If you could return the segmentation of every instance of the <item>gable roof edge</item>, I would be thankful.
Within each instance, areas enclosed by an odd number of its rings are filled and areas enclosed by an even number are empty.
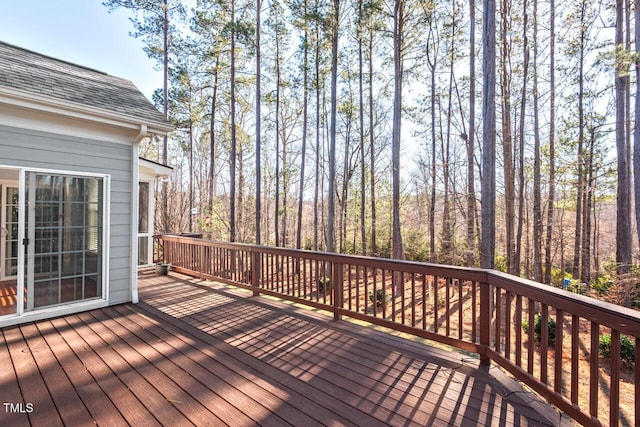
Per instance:
[[[16,106],[39,111],[61,115],[69,117],[92,121],[113,126],[139,130],[141,124],[146,125],[148,129],[148,134],[165,135],[174,130],[174,127],[168,123],[164,123],[130,115],[118,113],[69,101],[43,96],[19,89],[4,86],[0,86],[0,103]]]

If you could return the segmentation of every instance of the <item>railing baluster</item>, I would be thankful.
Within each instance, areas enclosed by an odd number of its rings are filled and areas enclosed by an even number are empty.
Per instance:
[[[637,425],[640,420],[640,338],[636,338],[635,341],[634,364],[634,416],[635,425]]]
[[[527,372],[532,375],[534,371],[534,355],[535,333],[535,308],[536,302],[530,298],[528,300],[528,334],[527,357]]]
[[[426,322],[427,300],[427,279],[426,274],[422,274],[422,329],[425,330],[427,329]]]
[[[434,319],[434,333],[438,333],[439,329],[439,324],[438,320],[439,315],[438,300],[438,293],[439,295],[438,286],[438,276],[433,276],[434,308],[433,307]]]
[[[599,372],[599,324],[593,321],[591,323],[591,336],[590,355],[589,359],[590,363],[590,390],[589,395],[590,397],[589,402],[590,414],[597,419],[598,409]]]
[[[579,388],[579,377],[580,373],[579,368],[580,327],[579,322],[579,317],[575,315],[572,315],[571,326],[571,396],[571,403],[578,404]]]
[[[411,276],[411,326],[415,328],[416,322],[416,291],[415,274],[414,272]]]
[[[452,281],[450,278],[446,278],[445,281],[445,333],[448,338],[451,332],[450,328],[451,306],[451,298],[450,289],[452,285]]]
[[[477,282],[473,281],[472,283],[471,306],[471,318],[472,316],[471,333],[472,337],[471,341],[474,343],[478,342],[477,325],[478,322],[476,306],[477,304],[476,298],[477,299],[476,293],[477,295],[478,289]]]
[[[619,403],[620,399],[620,366],[621,356],[620,333],[618,330],[613,329],[611,332],[611,354],[610,361],[611,359],[610,392],[609,396],[610,398],[610,415],[609,426],[618,426],[620,417],[619,415],[620,409]]]
[[[458,288],[458,339],[461,340],[463,339],[463,326],[464,322],[463,315],[463,281],[457,278]]]
[[[523,303],[521,294],[516,296],[515,319],[514,329],[515,331],[515,362],[517,367],[522,367],[522,311]]]
[[[564,315],[563,310],[557,309],[556,314],[555,346],[554,365],[554,390],[559,394],[562,390],[562,380],[563,374],[562,365],[563,349]]]
[[[505,345],[504,354],[506,359],[511,360],[511,305],[512,293],[509,291],[505,291],[505,311],[504,328],[505,334],[504,332]]]
[[[501,320],[502,316],[501,303],[502,298],[501,295],[501,288],[495,287],[495,314],[494,319],[495,323],[494,340],[494,347],[496,352],[501,353]]]
[[[548,311],[548,307],[546,304],[542,304],[541,319],[541,335],[540,354],[541,358],[540,365],[540,379],[543,384],[548,384],[548,351],[549,337],[548,318],[549,320]]]

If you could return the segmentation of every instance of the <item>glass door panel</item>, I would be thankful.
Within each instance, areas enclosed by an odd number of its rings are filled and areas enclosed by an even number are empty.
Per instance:
[[[18,306],[17,285],[18,247],[18,226],[19,192],[17,186],[9,184],[0,185],[0,316],[17,313]]]
[[[18,188],[13,186],[3,186],[2,191],[2,222],[1,227],[2,239],[1,243],[3,248],[2,255],[2,267],[0,270],[0,280],[11,278],[15,278],[17,274],[18,254]]]
[[[27,234],[29,243],[27,251],[27,311],[48,306],[93,298],[102,297],[102,246],[103,178],[98,178],[43,174],[28,172],[26,176],[26,186],[28,211],[27,220]]]

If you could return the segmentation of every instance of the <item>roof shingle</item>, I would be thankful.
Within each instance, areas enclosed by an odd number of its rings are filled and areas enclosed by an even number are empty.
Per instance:
[[[50,57],[8,44],[0,41],[0,86],[16,89],[43,96],[129,116],[138,119],[166,124],[164,117],[136,87],[131,81],[109,75],[105,73]]]

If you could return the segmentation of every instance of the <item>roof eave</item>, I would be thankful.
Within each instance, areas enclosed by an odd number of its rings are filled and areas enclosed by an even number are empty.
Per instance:
[[[141,125],[146,125],[148,134],[154,134],[164,136],[175,129],[169,123],[151,120],[118,113],[71,102],[39,95],[26,91],[8,87],[0,86],[0,103],[70,117],[133,130],[139,130]]]
[[[151,171],[157,177],[166,177],[171,175],[173,171],[172,167],[155,162],[149,160],[141,157],[139,159],[139,165]]]

